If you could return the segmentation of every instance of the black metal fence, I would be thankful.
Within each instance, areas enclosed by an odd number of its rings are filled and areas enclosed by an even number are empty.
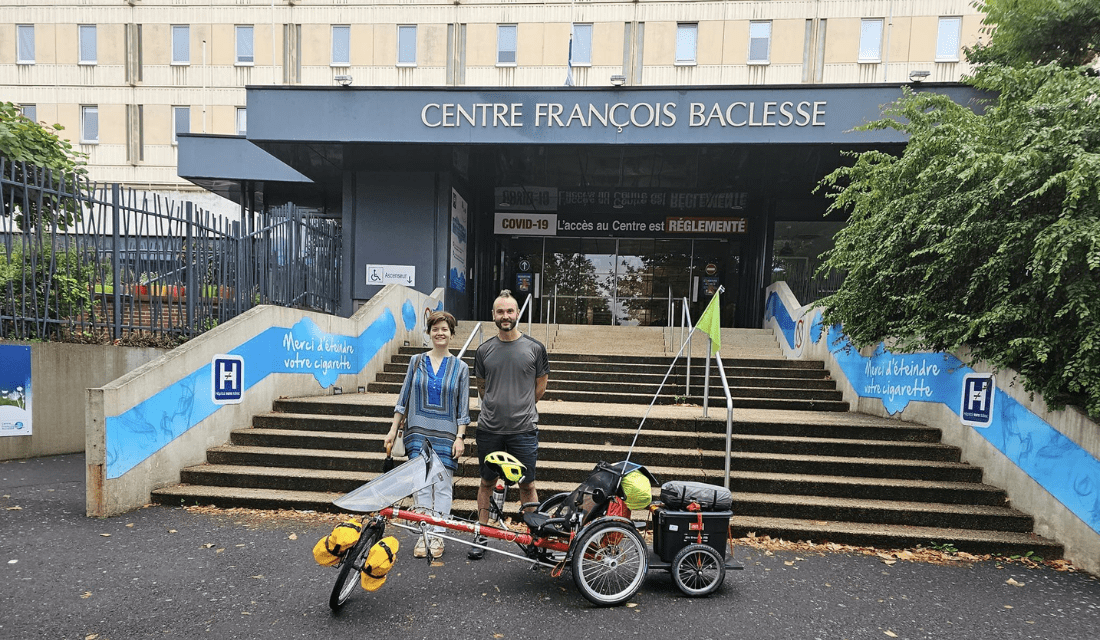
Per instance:
[[[233,221],[192,205],[111,185],[98,185],[0,157],[0,337],[8,339],[40,339],[151,344],[169,344],[188,339],[259,304],[273,304],[336,313],[339,300],[341,247],[339,222],[290,205],[258,213],[248,212]]]

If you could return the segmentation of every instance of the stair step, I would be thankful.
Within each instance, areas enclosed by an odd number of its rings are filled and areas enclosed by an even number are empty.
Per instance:
[[[840,522],[791,518],[772,518],[734,515],[731,519],[730,532],[734,537],[759,536],[765,535],[792,541],[810,541],[818,544],[829,543],[876,547],[884,549],[899,549],[949,544],[961,551],[976,554],[1021,555],[1032,552],[1045,559],[1061,558],[1064,551],[1063,546],[1055,541],[1042,538],[1030,533],[987,531],[951,528]]]
[[[983,529],[1003,531],[1026,532],[1031,530],[1033,523],[1031,516],[1007,507],[984,505],[965,505],[904,501],[873,500],[853,498],[745,493],[733,494],[733,512],[740,516],[783,517],[813,520],[856,522],[965,529]]]

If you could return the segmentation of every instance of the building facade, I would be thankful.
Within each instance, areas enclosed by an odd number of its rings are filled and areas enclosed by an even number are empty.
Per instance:
[[[569,75],[576,86],[679,86],[892,83],[907,82],[912,71],[927,71],[931,82],[955,82],[968,70],[960,50],[978,40],[981,17],[967,0],[863,0],[686,2],[668,0],[507,2],[474,0],[401,2],[364,0],[13,0],[0,6],[0,94],[40,121],[64,125],[69,140],[89,155],[90,174],[95,180],[174,188],[190,185],[176,175],[176,132],[240,135],[247,131],[246,85],[332,86],[342,81],[358,86],[556,87],[564,85]]]
[[[813,187],[853,149],[900,149],[905,141],[885,134],[852,134],[906,87],[949,90],[968,70],[961,50],[979,41],[982,18],[966,0],[673,1],[669,0],[540,2],[299,0],[24,0],[0,6],[0,92],[38,121],[62,124],[71,141],[88,154],[91,178],[152,190],[210,190],[253,210],[290,201],[319,210],[344,221],[345,313],[374,294],[369,268],[414,269],[417,290],[448,287],[448,305],[461,317],[482,316],[496,289],[506,287],[532,296],[536,318],[565,322],[655,325],[678,321],[677,302],[695,317],[719,285],[726,288],[724,324],[755,327],[762,316],[763,287],[778,278],[805,285],[805,302],[829,291],[830,282],[814,282],[815,264],[844,220],[821,219],[828,202]]]

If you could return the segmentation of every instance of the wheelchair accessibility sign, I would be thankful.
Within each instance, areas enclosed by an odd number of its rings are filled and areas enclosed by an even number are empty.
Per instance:
[[[415,266],[407,265],[366,265],[366,284],[382,286],[389,284],[398,284],[410,287],[415,286]]]
[[[244,357],[231,355],[217,355],[212,359],[211,368],[212,382],[211,386],[213,403],[221,405],[228,404],[238,404],[242,402],[244,387]]]
[[[989,427],[992,423],[995,386],[992,375],[986,374],[966,374],[963,381],[960,414],[962,423],[969,426],[978,427]]]

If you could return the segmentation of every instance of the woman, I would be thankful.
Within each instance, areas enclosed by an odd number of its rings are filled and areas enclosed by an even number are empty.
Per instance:
[[[453,474],[457,467],[457,460],[464,452],[464,435],[469,422],[469,367],[451,354],[449,348],[457,323],[453,315],[444,311],[435,311],[427,320],[427,330],[432,342],[432,350],[412,356],[400,393],[391,426],[384,442],[386,452],[391,449],[401,422],[406,422],[403,441],[406,452],[412,457],[418,456],[426,439],[447,470],[444,478],[416,493],[415,500],[416,506],[444,515],[450,515],[453,493]],[[431,536],[426,548],[421,536],[414,549],[414,557],[425,557],[429,551],[434,559],[443,555],[444,544],[441,538]],[[443,527],[436,527],[435,532],[443,532]]]

